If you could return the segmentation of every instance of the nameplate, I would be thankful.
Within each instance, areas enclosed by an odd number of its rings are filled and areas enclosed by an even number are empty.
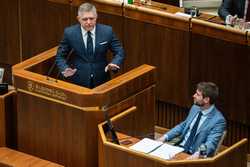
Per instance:
[[[28,91],[38,93],[49,97],[54,98],[65,101],[67,100],[67,95],[62,91],[54,88],[50,88],[40,84],[36,83],[32,81],[27,81],[27,89]]]

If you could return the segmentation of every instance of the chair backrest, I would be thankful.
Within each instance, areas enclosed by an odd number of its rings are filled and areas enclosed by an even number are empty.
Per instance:
[[[214,153],[214,155],[218,154],[218,152],[220,148],[220,146],[221,146],[224,139],[226,135],[227,131],[225,131],[227,130],[223,131],[223,133],[221,137],[219,142],[218,143],[217,147]]]

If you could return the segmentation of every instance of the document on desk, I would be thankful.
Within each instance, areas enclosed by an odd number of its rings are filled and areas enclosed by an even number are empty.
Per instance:
[[[130,147],[130,149],[141,152],[151,155],[161,158],[166,159],[170,159],[180,152],[184,151],[184,149],[180,147],[170,145],[166,143],[161,143],[163,142],[153,140],[148,138],[144,138],[139,142]]]
[[[160,158],[167,159],[165,160],[173,158],[175,155],[179,153],[184,151],[184,149],[180,147],[167,144],[168,143],[166,143],[162,145],[158,148],[150,153],[148,154],[159,157]]]
[[[163,144],[162,142],[153,140],[148,138],[145,138],[135,144],[131,146],[130,145],[130,149],[137,151],[139,151],[145,153],[149,153],[151,152]]]

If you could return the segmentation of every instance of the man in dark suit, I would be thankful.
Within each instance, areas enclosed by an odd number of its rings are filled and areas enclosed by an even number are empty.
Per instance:
[[[206,156],[213,156],[219,142],[226,128],[226,121],[220,111],[215,107],[214,103],[218,95],[218,87],[214,83],[208,82],[202,82],[197,85],[196,93],[193,96],[194,105],[192,107],[186,119],[158,139],[160,141],[170,141],[178,136],[180,139],[176,145],[183,147],[186,153],[192,154],[198,151],[200,146],[202,145],[206,147]]]
[[[56,63],[63,76],[67,78],[74,83],[89,88],[93,88],[109,80],[110,76],[109,71],[115,71],[119,70],[122,63],[124,59],[124,51],[119,41],[116,37],[110,26],[100,24],[96,24],[97,16],[97,12],[95,6],[89,3],[83,3],[78,9],[78,14],[77,18],[80,24],[78,24],[68,27],[64,31],[64,36],[62,40],[59,45],[56,57]],[[113,53],[113,59],[108,63],[106,56],[108,49]],[[72,50],[72,54],[69,61],[66,57]]]
[[[249,6],[249,0],[223,0],[222,4],[221,5],[218,10],[218,13],[221,18],[228,24],[232,24],[237,18],[241,18],[248,22],[250,18],[248,18],[250,14],[249,11],[250,11]]]

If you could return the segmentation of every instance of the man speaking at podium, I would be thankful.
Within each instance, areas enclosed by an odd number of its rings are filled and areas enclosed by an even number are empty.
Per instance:
[[[89,3],[83,3],[78,9],[78,13],[77,20],[81,23],[68,27],[64,31],[64,36],[62,40],[59,45],[56,57],[56,63],[60,71],[64,77],[69,79],[72,83],[80,85],[89,88],[93,88],[109,80],[110,76],[109,71],[115,71],[119,70],[122,63],[124,59],[124,51],[119,41],[112,30],[112,27],[106,25],[100,24],[96,24],[97,16],[97,12],[95,6]],[[106,55],[109,49],[113,54],[113,59],[108,63]],[[70,56],[70,60],[71,61],[66,57]],[[69,54],[72,52],[72,56]]]
[[[197,85],[196,93],[193,96],[194,105],[192,107],[186,119],[161,137],[157,140],[164,141],[169,141],[178,136],[180,137],[179,142],[175,144],[183,147],[186,153],[192,154],[198,151],[201,145],[205,145],[206,149],[206,156],[213,156],[214,153],[226,127],[226,123],[225,119],[219,110],[215,107],[214,103],[218,95],[218,87],[214,83],[208,82],[202,82]]]

